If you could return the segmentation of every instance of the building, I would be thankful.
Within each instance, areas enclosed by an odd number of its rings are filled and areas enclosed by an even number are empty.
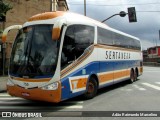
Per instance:
[[[69,10],[66,0],[51,0],[51,2],[52,4],[50,8],[51,8],[51,11],[57,11],[55,10],[61,11],[65,11]]]
[[[143,55],[143,61],[146,62],[147,57],[148,59],[148,54],[147,50],[144,50],[142,51]]]
[[[47,12],[52,10],[65,11],[69,10],[66,0],[4,0],[9,3],[14,7],[12,9],[7,12],[6,17],[6,22],[2,23],[1,21],[0,24],[0,38],[1,40],[1,36],[3,29],[12,25],[21,25],[23,24],[32,16],[40,13]],[[6,74],[7,72],[9,61],[12,45],[17,34],[18,30],[13,30],[8,33],[5,51],[5,60]],[[0,39],[0,73],[1,75],[2,71],[1,73],[3,67],[2,62],[3,64],[2,60],[3,52],[1,44],[2,44]]]
[[[156,63],[160,63],[160,46],[153,46],[155,47],[151,47],[146,50],[143,51],[143,62],[149,62]]]
[[[160,58],[160,46],[154,46],[156,47],[151,47],[147,49],[149,59],[150,58]]]

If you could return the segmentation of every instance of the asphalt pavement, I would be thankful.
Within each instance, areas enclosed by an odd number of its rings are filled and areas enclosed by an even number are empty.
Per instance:
[[[67,120],[71,120],[76,118],[78,120],[82,119],[85,120],[101,120],[105,119],[116,120],[159,120],[160,116],[160,98],[159,94],[160,90],[160,78],[159,80],[160,68],[158,67],[144,67],[144,72],[142,76],[138,77],[138,80],[132,84],[129,84],[127,81],[111,86],[98,90],[97,96],[95,98],[88,100],[81,98],[81,96],[64,101],[57,104],[47,103],[39,101],[32,101],[21,98],[8,95],[6,92],[0,93],[0,114],[3,112],[12,113],[12,116],[16,118],[15,113],[41,113],[43,118],[39,118],[37,119],[48,120],[52,119],[57,120],[62,119]],[[136,113],[136,115],[140,115],[140,117],[119,117],[114,114],[116,113],[122,115],[121,112],[133,115]],[[158,116],[142,116],[139,114],[148,115],[146,113],[153,115],[154,114]],[[26,118],[21,119],[27,119],[31,120],[35,118]],[[109,113],[112,113],[113,117],[104,117],[112,115]]]
[[[8,78],[8,76],[0,76],[0,92],[5,92],[6,90],[6,85]],[[152,64],[150,65],[148,66],[155,66]],[[146,65],[148,65],[147,63]],[[158,67],[158,66],[157,65],[157,67]]]

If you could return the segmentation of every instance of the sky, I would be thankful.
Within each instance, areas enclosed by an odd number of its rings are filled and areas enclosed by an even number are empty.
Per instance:
[[[127,13],[127,8],[130,7],[135,7],[136,11],[137,21],[138,22],[130,23],[129,24],[128,15],[124,17],[116,16],[106,21],[107,22],[104,23],[113,28],[129,34],[139,38],[140,39],[142,43],[143,49],[146,49],[153,46],[158,45],[160,46],[159,34],[160,26],[160,0],[86,0],[86,13],[87,17],[89,17],[99,21],[101,21],[111,16],[111,15],[119,13],[120,11],[124,11]],[[81,14],[84,14],[84,0],[67,0],[68,5],[69,7],[69,11]]]

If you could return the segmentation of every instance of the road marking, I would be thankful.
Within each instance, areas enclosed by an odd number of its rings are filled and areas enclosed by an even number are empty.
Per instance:
[[[20,100],[17,104],[17,102],[13,103],[15,102],[11,102],[7,101],[9,102],[3,101],[1,102],[0,103],[0,109],[11,109],[11,110],[16,108],[18,110],[22,109],[23,110],[41,110],[39,109],[43,110],[47,110],[62,109],[82,109],[83,107],[83,105],[77,105],[79,104],[71,105],[66,105],[67,103],[64,105],[59,105],[58,107],[58,105],[51,107],[53,106],[44,106],[40,105],[36,106],[38,105],[35,106],[31,103],[32,104],[28,103],[22,103],[25,101],[20,102]]]
[[[65,103],[72,103],[83,104],[85,102],[81,101],[68,101]]]
[[[160,84],[160,82],[155,82],[156,84]]]
[[[9,97],[11,96],[7,93],[0,93],[0,97],[4,97],[9,96]]]
[[[137,85],[132,85],[137,89],[143,91],[147,89],[141,87]]]
[[[81,109],[84,107],[82,105],[78,105],[66,106],[55,106],[51,107],[45,106],[47,107],[41,106],[12,106],[14,105],[10,106],[12,105],[8,106],[7,105],[5,106],[0,106],[0,109],[9,110],[7,109],[14,110],[15,110],[16,107],[16,110],[41,110],[41,111],[45,110],[43,111],[48,110],[46,111],[57,109]]]
[[[158,71],[144,71],[144,73],[147,72],[160,72]]]
[[[53,108],[51,106],[47,106],[39,105],[34,106],[34,103],[30,103],[29,101],[22,100],[24,101],[9,101],[3,100],[5,101],[0,101],[0,109],[6,107],[11,107],[11,109],[16,107],[16,109],[21,109],[23,107],[25,109],[31,109],[35,107],[42,108],[46,108],[53,109],[57,108],[56,109],[60,108],[63,109],[82,109],[83,107],[83,105],[78,103],[75,103],[75,105],[70,105],[69,102],[67,102],[63,105],[64,104],[57,106],[59,105],[53,106]]]
[[[134,89],[129,89],[121,88],[122,91],[132,91]]]
[[[23,98],[10,96],[9,94],[5,93],[0,93],[0,109],[4,109],[8,108],[11,109],[15,109],[15,105],[16,107],[16,109],[20,109],[21,111],[21,109],[30,110],[33,108],[33,109],[37,109],[37,107],[33,106],[32,107],[33,103]],[[62,105],[60,102],[60,105],[53,106],[53,108],[51,107],[38,105],[38,109],[40,108],[44,109],[48,108],[46,109],[52,109],[50,110],[55,109],[82,109],[83,107],[83,105],[84,101],[64,101],[63,103],[62,101]],[[18,105],[20,106],[17,106]]]
[[[84,107],[81,105],[73,105],[71,106],[65,106],[67,107],[63,106],[65,107],[61,106],[63,107],[59,106],[62,108],[73,109],[82,109]],[[59,107],[58,106],[58,108],[59,108]]]
[[[158,90],[160,90],[160,86],[159,88],[158,86],[147,83],[142,83],[142,84],[155,89]]]
[[[16,97],[18,98],[14,97],[0,97],[1,102],[3,100],[26,100],[22,98],[20,98]]]

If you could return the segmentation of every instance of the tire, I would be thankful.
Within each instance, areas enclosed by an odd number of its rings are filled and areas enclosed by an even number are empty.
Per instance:
[[[88,83],[85,94],[84,93],[84,98],[87,99],[91,99],[96,96],[98,87],[97,82],[95,78],[91,77]]]
[[[137,69],[136,71],[135,69],[134,76],[134,81],[137,81],[138,77]]]
[[[130,83],[133,83],[135,80],[135,74],[133,73],[135,73],[133,69],[132,69],[130,73]]]

